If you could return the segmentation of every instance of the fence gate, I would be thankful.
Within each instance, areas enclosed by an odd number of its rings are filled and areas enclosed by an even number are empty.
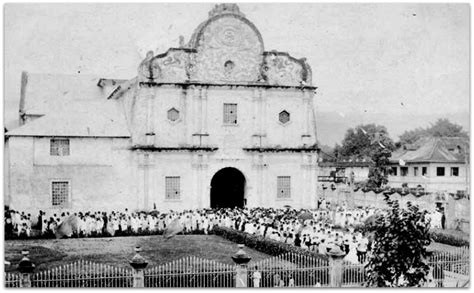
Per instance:
[[[285,254],[256,262],[249,263],[248,272],[248,287],[275,287],[288,286],[303,287],[328,286],[329,282],[329,261],[326,259],[291,252]],[[259,284],[254,280],[255,272],[259,272],[261,276]]]
[[[204,259],[192,256],[188,256],[178,260],[170,262],[166,264],[149,268],[144,271],[144,275],[145,287],[177,287],[182,288],[197,287],[201,288],[208,287],[235,287],[235,266],[221,263],[211,260]]]
[[[69,264],[63,265],[47,270],[38,272],[32,275],[31,286],[34,287],[132,287],[132,270],[83,260],[82,260]]]

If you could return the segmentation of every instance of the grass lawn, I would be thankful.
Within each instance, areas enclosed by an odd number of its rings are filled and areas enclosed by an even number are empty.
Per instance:
[[[162,236],[112,237],[108,238],[87,238],[51,240],[11,240],[5,241],[5,259],[11,262],[11,265],[5,265],[5,271],[15,271],[21,256],[21,250],[30,250],[30,259],[36,264],[37,270],[43,270],[60,265],[70,263],[82,259],[126,268],[130,268],[129,262],[134,255],[134,246],[141,246],[142,250],[141,254],[149,263],[149,267],[162,264],[188,256],[194,256],[233,265],[231,257],[238,249],[237,244],[213,235],[178,235],[166,242]],[[256,261],[270,257],[268,255],[246,247],[246,252],[251,256],[253,261]]]

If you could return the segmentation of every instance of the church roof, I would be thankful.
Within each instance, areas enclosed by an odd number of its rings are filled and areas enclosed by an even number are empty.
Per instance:
[[[422,137],[413,144],[401,148],[392,153],[392,156],[390,160],[393,163],[398,163],[401,159],[407,163],[421,163],[425,162],[430,163],[465,163],[469,156],[469,142],[467,138],[455,137]]]
[[[71,101],[69,107],[64,108],[60,111],[49,113],[7,133],[6,136],[48,136],[53,137],[57,136],[64,137],[130,137],[130,133],[128,129],[124,114],[121,112],[119,102],[115,100],[99,100],[97,101]]]
[[[74,74],[56,74],[36,73],[22,72],[22,78],[20,104],[20,112],[29,115],[43,115],[51,112],[55,112],[59,111],[73,101],[92,101],[104,98],[109,94],[108,90],[113,87],[112,80],[100,78],[92,75]],[[118,85],[126,80],[113,80]],[[112,84],[108,87],[103,86],[106,82],[104,81],[108,81]]]

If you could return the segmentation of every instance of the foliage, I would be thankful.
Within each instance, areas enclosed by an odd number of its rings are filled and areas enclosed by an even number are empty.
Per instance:
[[[264,237],[259,235],[254,235],[228,228],[224,227],[215,227],[213,230],[214,234],[222,237],[238,244],[244,244],[245,246],[256,250],[272,256],[276,256],[290,252],[299,253],[297,254],[306,255],[327,259],[327,256],[319,254],[297,247],[293,245],[284,243],[270,239]]]
[[[436,242],[445,244],[458,247],[466,246],[470,246],[470,240],[469,236],[464,234],[464,233],[457,231],[453,231],[438,229],[432,229],[430,232],[432,240]]]
[[[373,254],[366,266],[367,280],[367,285],[371,287],[414,287],[421,286],[426,279],[429,269],[427,262],[427,247],[431,242],[429,231],[430,226],[426,216],[426,211],[420,212],[419,207],[408,202],[407,209],[403,209],[396,200],[391,200],[386,195],[385,200],[389,208],[386,214],[379,215],[376,222],[376,228],[374,233]]]
[[[447,119],[438,119],[435,123],[426,128],[417,128],[413,130],[405,131],[400,137],[399,141],[396,145],[401,146],[414,143],[420,138],[424,136],[439,137],[468,137],[468,133],[459,125],[455,123],[453,123]]]
[[[372,158],[371,158],[374,163],[374,165],[369,168],[368,180],[366,188],[374,189],[379,188],[388,183],[388,177],[390,169],[389,164],[389,159],[391,156],[391,151],[385,148],[379,147],[377,151],[373,153]]]
[[[388,135],[387,129],[383,126],[374,124],[367,124],[363,125],[359,125],[354,128],[348,129],[342,142],[342,145],[335,145],[334,153],[337,159],[366,159],[371,158],[374,154],[378,152],[381,145],[390,150],[394,150],[394,144],[392,140]]]
[[[373,163],[369,169],[369,179],[366,185],[367,188],[379,188],[388,183],[388,179],[389,169],[388,165],[391,154],[395,146],[392,140],[388,135],[386,128],[384,126],[373,124],[366,124],[364,125],[358,125],[357,127],[348,129],[341,145],[336,145],[334,151],[335,156],[338,160],[345,159],[363,159],[371,161]]]

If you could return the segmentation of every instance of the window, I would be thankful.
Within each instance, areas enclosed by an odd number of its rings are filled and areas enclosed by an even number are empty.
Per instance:
[[[391,173],[393,176],[397,176],[397,174],[398,168],[396,167],[392,167],[391,169]]]
[[[69,139],[51,139],[50,142],[50,155],[53,156],[69,156],[70,152],[70,148]]]
[[[408,167],[400,167],[400,175],[403,176],[407,176],[408,174]]]
[[[229,60],[225,62],[224,67],[224,74],[227,78],[231,75],[233,70],[235,66],[234,62],[233,62]]]
[[[459,167],[452,167],[451,170],[451,176],[457,176],[455,177],[459,176]]]
[[[427,174],[427,167],[422,167],[422,176],[426,176]]]
[[[418,167],[414,167],[414,176],[418,176],[418,170],[419,168]]]
[[[69,199],[69,181],[53,181],[51,186],[52,204],[54,206],[67,206]]]
[[[445,176],[445,168],[443,167],[437,167],[437,176]]]
[[[166,199],[180,199],[180,177],[174,176],[170,177],[165,177],[166,195]]]
[[[237,104],[231,104],[225,103],[224,106],[224,124],[237,124]]]
[[[179,111],[177,109],[173,108],[172,107],[169,111],[168,109],[167,116],[168,120],[173,121],[173,122],[179,119]]]
[[[290,116],[289,112],[285,111],[283,111],[279,113],[279,121],[283,124],[284,124],[290,121]]]
[[[278,176],[277,179],[277,198],[290,198],[291,196],[291,192],[290,194],[291,188],[291,177],[289,176]]]

